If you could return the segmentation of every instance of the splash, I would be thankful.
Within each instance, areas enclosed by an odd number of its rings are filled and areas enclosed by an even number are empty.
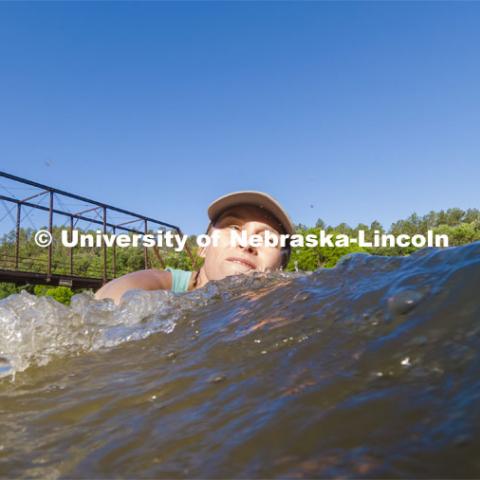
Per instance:
[[[98,301],[90,294],[84,293],[72,296],[71,306],[62,305],[50,297],[38,297],[23,291],[0,301],[0,376],[13,375],[33,365],[40,366],[45,365],[55,358],[114,347],[126,342],[144,339],[154,333],[162,332],[166,334],[171,333],[179,319],[204,306],[216,298],[231,296],[230,289],[222,289],[217,282],[212,282],[209,286],[201,291],[182,295],[178,295],[165,291],[148,291],[134,290],[126,293],[121,304],[117,306],[109,299]],[[271,281],[271,277],[259,274],[245,282],[240,278],[236,278],[233,283],[246,291]]]
[[[13,295],[0,302],[0,375],[12,374],[24,370],[31,365],[46,365],[52,358],[92,351],[115,346],[125,342],[142,339],[155,332],[171,332],[186,306],[170,293],[161,291],[149,292],[136,291],[128,292],[124,301],[119,307],[109,300],[96,301],[92,295],[82,293],[73,297],[70,307],[65,306],[48,297],[38,297],[23,291],[19,294]]]

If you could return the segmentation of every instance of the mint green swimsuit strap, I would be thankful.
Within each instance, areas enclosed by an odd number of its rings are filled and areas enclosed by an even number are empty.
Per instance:
[[[174,269],[168,266],[165,270],[171,272],[172,276],[172,286],[171,291],[175,293],[180,293],[187,292],[190,279],[192,272],[188,271],[178,270],[180,269]]]

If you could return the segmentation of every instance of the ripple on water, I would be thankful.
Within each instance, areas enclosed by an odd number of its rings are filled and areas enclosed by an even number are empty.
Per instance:
[[[99,302],[84,294],[75,297],[71,309],[24,293],[0,302],[0,372],[18,371],[15,381],[0,380],[1,442],[9,451],[0,451],[0,476],[20,478],[315,478],[322,477],[372,478],[479,478],[480,399],[480,300],[476,278],[480,278],[480,242],[465,247],[429,251],[403,258],[359,256],[344,261],[334,269],[320,269],[310,275],[284,273],[231,277],[182,296],[164,292],[132,292],[120,308],[107,301]]]

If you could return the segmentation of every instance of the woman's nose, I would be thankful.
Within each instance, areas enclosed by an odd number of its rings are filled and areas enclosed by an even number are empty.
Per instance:
[[[250,243],[251,239],[251,235],[253,235],[255,230],[247,228],[245,228],[247,244],[241,244],[239,245],[241,249],[251,254],[257,255],[257,247],[251,245]]]
[[[249,244],[239,244],[239,246],[242,250],[254,255],[257,255],[257,248],[253,246],[248,243]],[[249,240],[248,236],[247,238],[247,242]]]

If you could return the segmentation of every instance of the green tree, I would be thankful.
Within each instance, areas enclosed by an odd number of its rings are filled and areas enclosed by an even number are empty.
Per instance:
[[[34,288],[35,295],[40,296],[48,296],[53,298],[60,303],[67,305],[69,305],[72,297],[74,293],[70,288],[64,286],[52,287],[47,286],[43,285],[36,285]]]
[[[321,247],[323,246],[311,247],[306,246],[292,248],[292,252],[291,257],[286,269],[288,271],[294,271],[296,266],[299,270],[308,271],[316,270],[321,267],[328,268],[334,267],[340,258],[348,254],[358,252],[365,252],[366,250],[354,244],[347,247]],[[305,236],[309,234],[314,234],[318,237],[320,233],[320,229],[316,228],[312,228],[303,231],[297,232]],[[345,234],[342,232],[334,232],[332,238],[334,244],[339,234]]]
[[[12,283],[2,282],[0,284],[0,299],[6,298],[7,297],[12,294],[18,293],[19,292],[19,288],[15,286],[16,285]]]

